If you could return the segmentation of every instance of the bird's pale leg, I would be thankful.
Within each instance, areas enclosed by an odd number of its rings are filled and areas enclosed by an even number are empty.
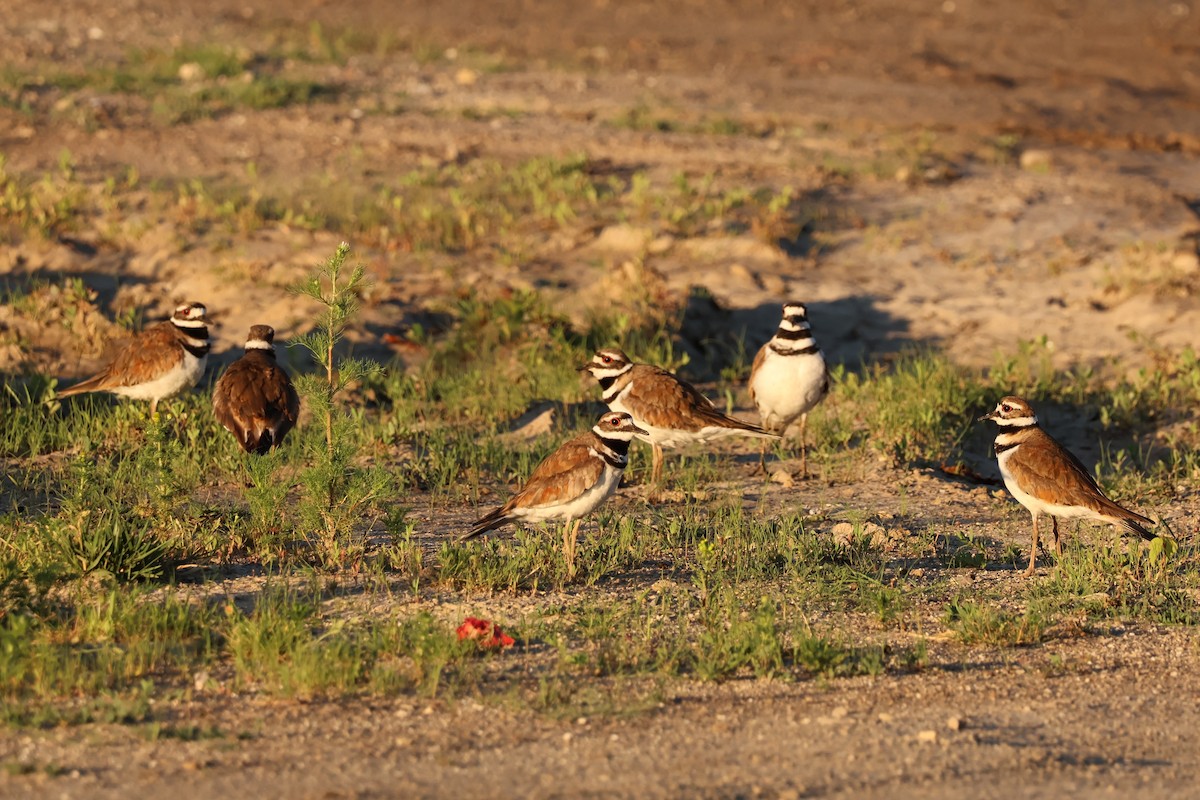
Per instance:
[[[577,545],[578,533],[582,520],[576,519],[565,524],[563,531],[563,550],[564,558],[567,568],[567,581],[573,580],[576,574],[576,569],[575,560]]]
[[[651,482],[656,486],[660,485],[662,475],[664,456],[662,447],[656,443],[652,443],[652,471]]]
[[[807,463],[806,426],[807,420],[807,413],[801,415],[800,422],[800,432],[801,466],[801,478],[808,478]]]
[[[1031,576],[1035,573],[1036,567],[1036,561],[1039,535],[1038,522],[1038,515],[1033,513],[1032,517],[1033,521],[1032,540],[1031,552],[1029,564],[1025,574],[1027,576]]]

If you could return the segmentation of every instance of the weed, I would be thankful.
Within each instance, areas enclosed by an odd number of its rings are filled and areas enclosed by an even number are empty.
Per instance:
[[[1020,614],[969,600],[958,599],[950,603],[946,612],[946,622],[963,643],[1001,647],[1022,646],[1036,644],[1042,641],[1049,621],[1040,610],[1032,606]]]
[[[306,403],[324,426],[324,448],[314,453],[315,463],[300,474],[305,496],[298,509],[303,524],[318,537],[320,559],[328,566],[344,566],[361,555],[361,549],[347,538],[369,504],[379,498],[389,479],[382,469],[365,469],[352,466],[355,451],[352,433],[357,427],[347,415],[337,413],[335,398],[351,384],[377,377],[381,369],[376,363],[364,359],[335,358],[335,346],[343,338],[347,324],[357,312],[358,295],[365,286],[365,268],[358,264],[347,277],[343,275],[343,267],[350,247],[344,243],[308,280],[294,288],[296,292],[312,298],[325,307],[314,330],[292,343],[306,349],[324,375],[300,375],[295,385]]]

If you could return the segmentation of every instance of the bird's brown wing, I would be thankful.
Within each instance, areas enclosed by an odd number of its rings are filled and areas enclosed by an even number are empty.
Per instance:
[[[1040,434],[1020,443],[1019,458],[1008,461],[1008,467],[1024,491],[1045,502],[1087,508],[1101,515],[1122,518],[1132,518],[1153,525],[1151,520],[1117,505],[1105,496],[1091,474],[1073,454],[1042,430]]]
[[[216,382],[212,396],[214,417],[245,446],[245,435],[238,412],[243,394],[237,387],[243,383],[244,363],[240,360],[230,365]]]
[[[603,473],[605,462],[591,454],[588,448],[593,448],[592,434],[588,434],[565,443],[538,465],[523,488],[506,505],[506,510],[516,506],[537,507],[568,502],[578,497],[597,482]]]
[[[106,389],[137,385],[151,381],[165,374],[178,365],[183,356],[183,351],[178,342],[174,327],[169,321],[150,326],[130,340],[116,355],[112,363],[106,370],[108,377],[104,384],[95,388]]]
[[[244,438],[244,431],[239,419],[249,428],[272,428],[279,424],[278,440],[295,425],[299,408],[299,398],[286,372],[272,361],[253,351],[229,366],[216,385],[213,396],[214,413],[224,426],[240,438]]]
[[[638,365],[632,379],[632,384],[627,399],[629,405],[638,410],[638,418],[653,426],[677,430],[698,431],[707,427],[717,427],[734,429],[769,436],[761,427],[726,415],[717,410],[712,402],[691,385],[664,370],[648,365]]]
[[[638,417],[652,426],[675,429],[698,429],[704,426],[706,412],[713,412],[713,403],[692,386],[666,371],[649,365],[636,365],[631,378],[631,385],[626,402],[638,411]]]

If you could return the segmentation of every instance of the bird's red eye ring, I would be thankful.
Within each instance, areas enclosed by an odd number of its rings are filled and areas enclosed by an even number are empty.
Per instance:
[[[1002,404],[1001,409],[1004,412],[1011,412],[1013,409],[1012,405],[1006,404]]]
[[[602,362],[606,364],[610,364],[612,361],[612,357],[607,355],[602,355],[601,358]]]

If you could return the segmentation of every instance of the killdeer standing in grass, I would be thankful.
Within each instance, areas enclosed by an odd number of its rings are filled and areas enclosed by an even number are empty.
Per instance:
[[[980,421],[992,420],[1001,428],[993,444],[1005,485],[1014,498],[1030,511],[1033,523],[1032,548],[1026,575],[1034,574],[1039,537],[1038,520],[1042,513],[1051,516],[1056,554],[1062,556],[1057,517],[1101,520],[1150,541],[1155,538],[1144,526],[1154,526],[1153,520],[1117,505],[1105,496],[1090,473],[1079,460],[1041,428],[1032,407],[1020,397],[1008,396],[1002,399],[991,413],[980,417]]]
[[[710,401],[691,385],[659,367],[646,364],[635,364],[618,348],[604,348],[597,351],[590,362],[581,368],[597,379],[603,391],[602,399],[610,410],[628,413],[643,431],[637,435],[653,446],[652,483],[660,482],[663,463],[663,448],[674,448],[690,442],[703,442],[731,435],[779,438],[777,434],[771,433],[756,425],[733,418],[718,411]]]
[[[805,438],[807,415],[828,393],[829,383],[828,373],[823,355],[813,339],[805,305],[790,301],[783,306],[783,317],[775,334],[756,354],[749,380],[749,392],[758,409],[764,430],[782,435],[795,420],[800,419],[801,473],[807,475]],[[760,467],[765,457],[766,441],[760,453]]]
[[[135,399],[150,400],[151,417],[156,415],[157,403],[195,385],[204,373],[210,347],[205,306],[198,303],[188,303],[177,306],[171,320],[151,326],[135,336],[120,349],[110,363],[98,374],[57,393],[60,398],[87,392],[106,391]]]
[[[279,444],[296,423],[299,410],[299,398],[287,373],[277,364],[273,345],[274,329],[267,325],[253,325],[250,330],[243,356],[228,367],[216,384],[213,394],[213,410],[218,421],[232,433],[246,452],[263,455]]]
[[[602,415],[590,431],[566,442],[538,465],[523,488],[503,506],[494,510],[476,522],[459,541],[465,541],[511,522],[563,520],[570,526],[567,535],[573,541],[583,516],[597,508],[615,489],[628,462],[628,449],[633,436],[647,433],[637,426],[629,414],[610,411]]]

